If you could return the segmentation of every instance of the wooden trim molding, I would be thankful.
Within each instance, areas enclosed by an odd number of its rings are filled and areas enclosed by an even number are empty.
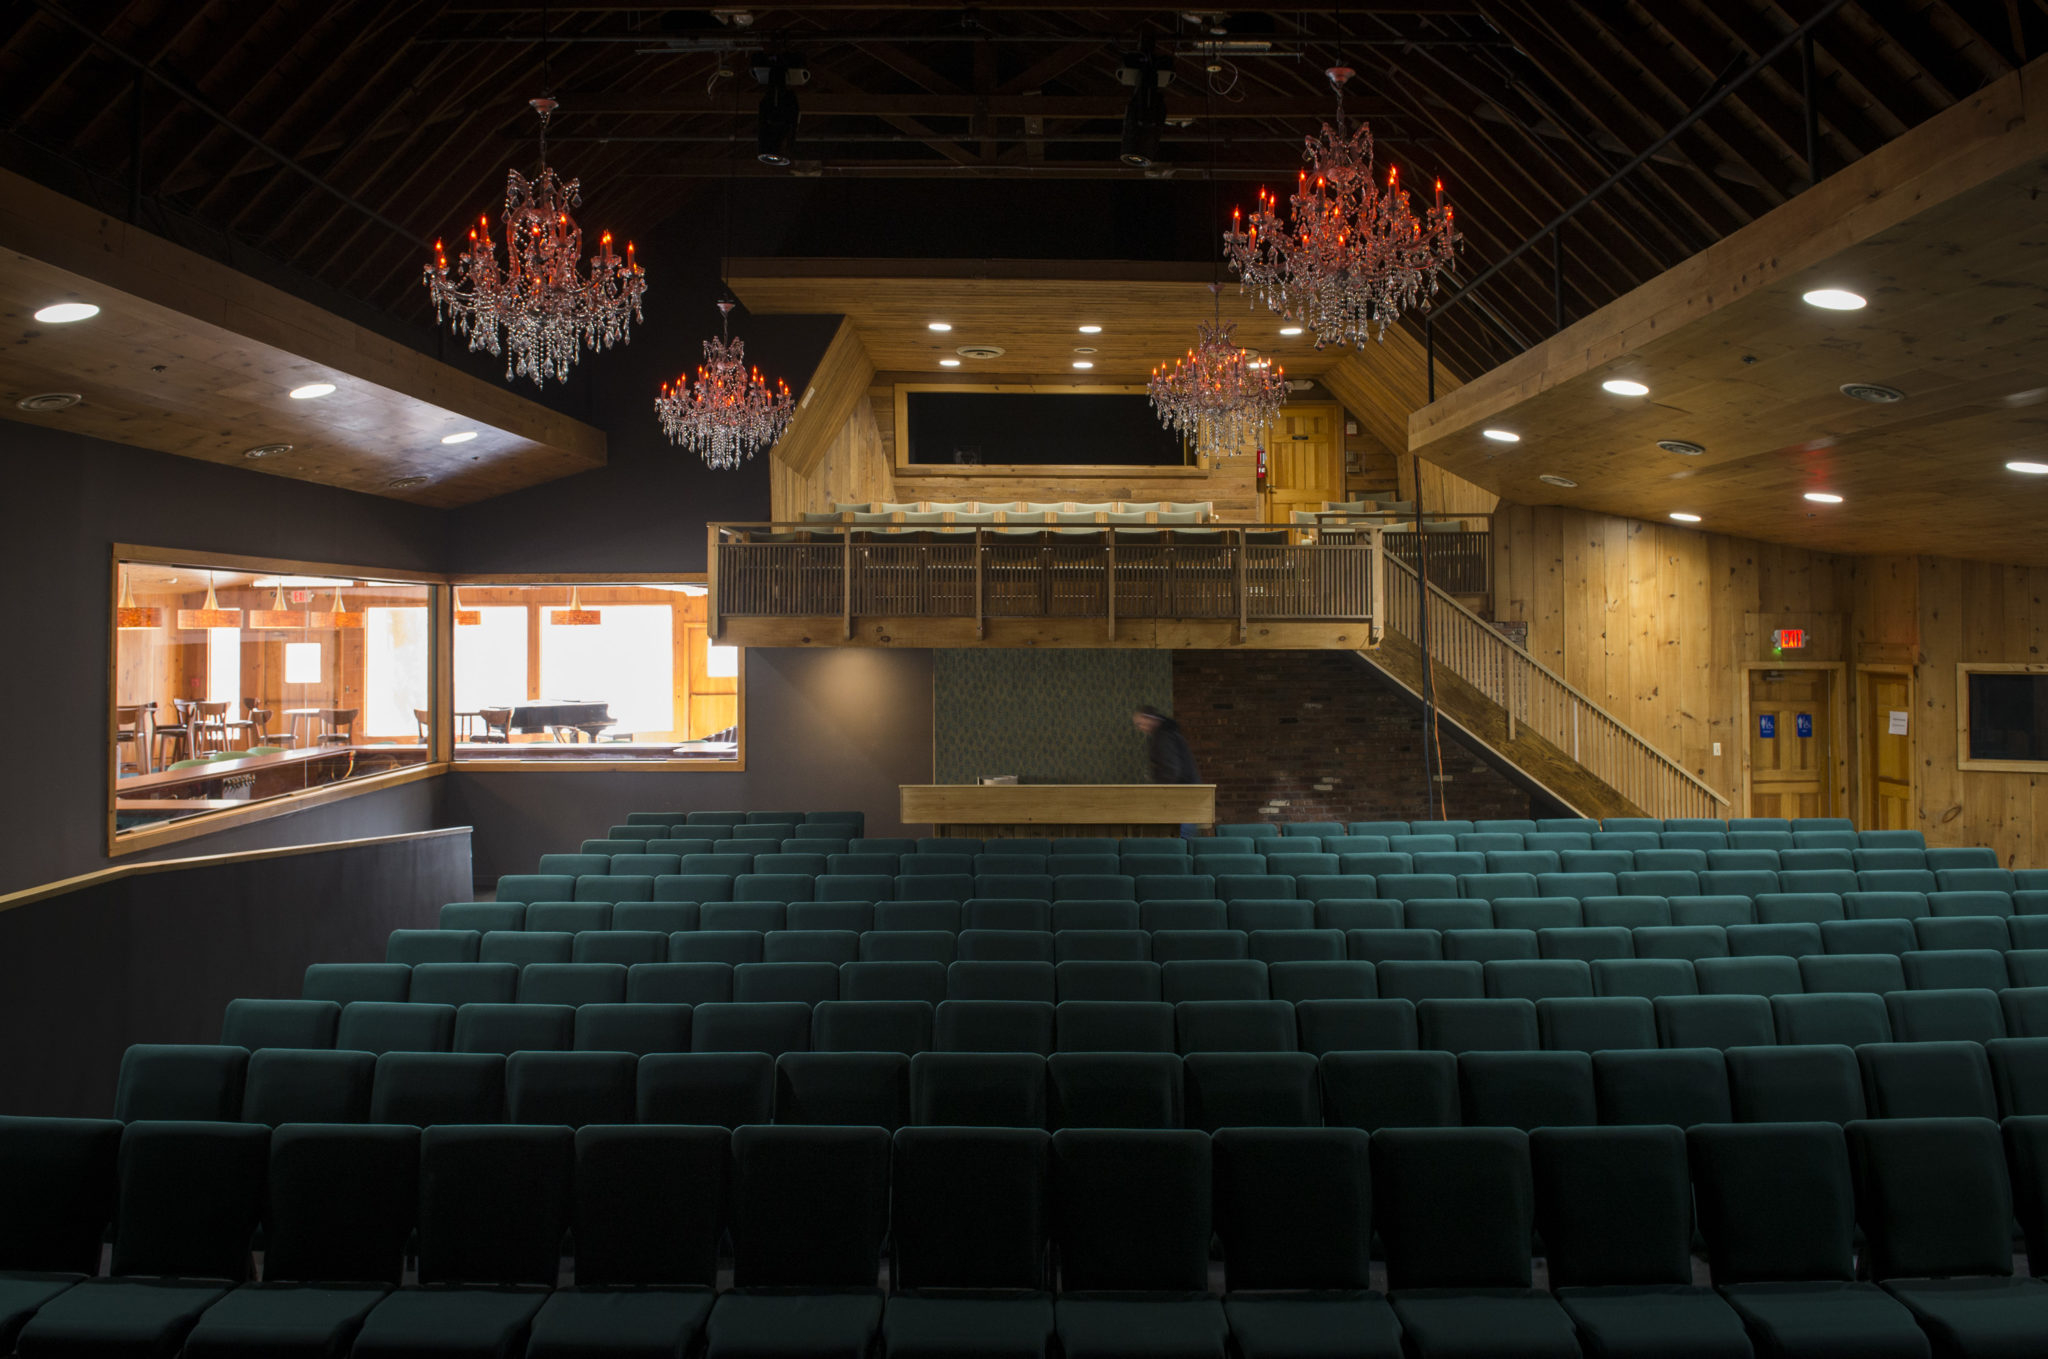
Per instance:
[[[386,773],[349,779],[294,793],[252,802],[243,808],[208,812],[157,826],[136,828],[116,835],[112,832],[113,816],[109,811],[108,857],[117,857],[271,819],[364,794],[385,790],[445,774],[451,766],[444,763],[428,763]]]
[[[461,826],[347,840],[320,842],[184,858],[144,861],[118,865],[0,895],[0,912],[110,882],[138,876],[202,867],[211,867],[292,857],[371,845],[471,835],[473,827]]]
[[[2002,662],[1973,662],[1957,662],[1956,671],[1957,768],[1964,771],[2021,773],[2037,775],[2048,774],[2048,760],[2038,761],[2001,759],[1979,760],[1970,758],[1970,709],[1969,676],[1973,673],[2037,674],[2048,675],[2048,663]]]

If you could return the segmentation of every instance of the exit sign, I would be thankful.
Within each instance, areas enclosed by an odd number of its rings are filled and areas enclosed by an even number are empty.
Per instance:
[[[1803,649],[1805,645],[1805,629],[1781,629],[1774,632],[1774,644],[1781,650]]]

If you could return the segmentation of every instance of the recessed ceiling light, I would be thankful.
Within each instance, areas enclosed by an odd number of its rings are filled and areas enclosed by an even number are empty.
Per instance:
[[[445,445],[451,445],[464,443],[478,438],[477,431],[461,431],[443,436],[440,442]]]
[[[294,445],[287,443],[272,443],[251,447],[244,450],[242,455],[245,459],[257,460],[284,455],[292,451]]]
[[[1482,430],[1483,437],[1494,442],[1507,443],[1515,443],[1520,442],[1520,435],[1506,429],[1490,428]]]
[[[408,475],[392,479],[387,483],[388,489],[397,490],[413,489],[428,484],[429,478],[423,475]]]
[[[1691,523],[1701,522],[1701,515],[1684,512],[1671,512],[1668,517],[1676,522]]]
[[[1863,309],[1867,304],[1864,296],[1842,289],[1825,288],[1804,292],[1802,300],[1809,305],[1821,309],[1837,311],[1851,311]]]
[[[959,367],[962,361],[957,358],[943,358],[938,361],[940,366],[949,367]]]
[[[1706,451],[1703,445],[1691,441],[1671,439],[1657,441],[1656,446],[1664,451],[1688,457],[1699,457]]]
[[[1073,352],[1078,355],[1090,356],[1098,352],[1097,348],[1090,346],[1078,346],[1074,348]]]
[[[336,389],[335,384],[324,382],[315,382],[292,389],[288,395],[295,400],[304,400],[320,398],[333,393]]]
[[[1554,474],[1541,474],[1537,479],[1541,482],[1555,487],[1568,488],[1576,488],[1579,484],[1571,479]]]
[[[1852,399],[1873,404],[1892,404],[1904,400],[1904,394],[1899,390],[1882,384],[1855,382],[1842,385],[1839,391]]]
[[[47,306],[38,310],[33,314],[36,321],[51,324],[65,324],[89,319],[99,314],[101,308],[94,304],[79,302],[68,302]]]
[[[1647,386],[1637,381],[1617,378],[1607,380],[1602,383],[1603,389],[1612,394],[1629,397],[1638,397],[1647,395],[1650,390]]]
[[[2048,475],[2048,463],[2044,463],[2028,461],[2008,461],[2004,466],[2009,470],[2019,473],[2034,475]]]
[[[1291,337],[1303,334],[1304,328],[1300,326],[1289,326],[1280,328],[1279,335]]]
[[[1086,324],[1078,327],[1079,333],[1088,334],[1098,334],[1102,332],[1103,327],[1095,324]]]
[[[1088,360],[1074,360],[1072,366],[1076,369],[1092,369],[1094,365],[1092,361]]]
[[[64,392],[49,392],[23,397],[16,402],[17,408],[30,413],[48,413],[68,409],[79,404],[82,400],[81,394]]]
[[[1825,504],[1839,504],[1843,502],[1843,497],[1837,494],[1824,492],[1806,492],[1803,498],[1809,502]]]
[[[928,330],[935,332],[950,332],[953,328],[950,323],[942,321],[932,321],[927,324]]]

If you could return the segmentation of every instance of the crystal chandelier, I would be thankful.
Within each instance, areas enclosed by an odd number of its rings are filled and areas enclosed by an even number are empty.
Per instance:
[[[1254,359],[1232,341],[1235,322],[1224,323],[1219,318],[1198,325],[1198,343],[1184,357],[1154,369],[1148,385],[1151,403],[1164,424],[1190,442],[1199,460],[1233,455],[1259,443],[1287,398],[1284,373],[1268,359]],[[1212,296],[1220,290],[1211,283]]]
[[[749,370],[744,362],[744,342],[729,336],[729,315],[735,303],[720,300],[723,337],[703,341],[704,363],[698,367],[694,384],[683,374],[672,384],[664,384],[655,404],[661,427],[672,441],[700,454],[709,466],[720,471],[735,468],[755,452],[778,441],[794,413],[794,402],[787,384],[778,380],[773,390],[757,368]]]
[[[1224,238],[1226,256],[1245,288],[1286,319],[1304,325],[1314,334],[1316,346],[1381,340],[1387,326],[1411,305],[1426,308],[1460,241],[1452,209],[1443,204],[1441,179],[1436,182],[1436,204],[1418,221],[1398,180],[1398,169],[1390,166],[1383,191],[1375,184],[1373,144],[1369,124],[1348,131],[1342,95],[1353,71],[1340,65],[1325,72],[1337,95],[1336,125],[1324,124],[1318,137],[1306,139],[1307,161],[1290,204],[1291,222],[1279,218],[1277,197],[1261,189],[1258,208],[1245,223],[1236,209]]]
[[[487,214],[479,217],[453,277],[441,241],[423,277],[433,296],[437,318],[468,337],[470,350],[505,356],[507,380],[520,375],[542,385],[549,377],[565,382],[584,345],[596,352],[630,340],[630,324],[639,318],[647,280],[629,242],[623,259],[613,253],[610,231],[605,231],[584,275],[582,233],[570,210],[581,206],[579,180],[562,181],[546,162],[546,131],[557,101],[545,96],[529,101],[541,119],[539,173],[530,181],[515,168],[508,170],[504,209],[505,264],[499,264]]]

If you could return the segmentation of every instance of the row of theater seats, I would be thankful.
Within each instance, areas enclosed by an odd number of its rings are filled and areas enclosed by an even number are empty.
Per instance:
[[[1898,1356],[2026,1354],[2048,1329],[2048,1284],[2013,1274],[2015,1202],[2035,1260],[2048,1259],[2042,1227],[2048,1121],[1954,1119],[1591,1129],[1350,1129],[1114,1130],[612,1127],[333,1127],[10,1120],[0,1125],[7,1180],[39,1211],[15,1228],[12,1255],[39,1273],[16,1286],[7,1322],[22,1359],[79,1354],[676,1356],[929,1356],[975,1354],[1277,1359],[1305,1354],[1575,1359],[1582,1354]],[[1531,1245],[1541,1234],[1550,1288],[1533,1289]],[[112,1222],[112,1275],[97,1278],[102,1231]],[[732,1287],[718,1290],[721,1240],[730,1234]],[[417,1285],[404,1286],[407,1241],[418,1233]],[[249,1283],[257,1227],[264,1232],[263,1282]],[[1712,1285],[1697,1284],[1696,1228]],[[1388,1292],[1374,1290],[1377,1242]]]
[[[844,962],[809,960],[730,963],[722,959],[638,962],[441,962],[311,965],[301,990],[305,1001],[408,1001],[434,1004],[648,1002],[886,1000],[1102,1000],[1529,999],[1589,997],[1654,999],[1698,995],[1786,996],[1821,991],[1911,996],[1962,990],[2028,994],[2048,987],[2048,950],[1955,949],[1866,954],[1713,956],[1696,958],[1357,958],[1205,956],[1150,960],[867,959]],[[803,945],[834,942],[821,932],[736,936],[761,946],[791,937]],[[1190,933],[1179,938],[1234,943],[1240,956],[1250,936],[1224,931]],[[864,939],[919,942],[914,932],[874,933]],[[670,938],[671,950],[711,937],[694,932]],[[1336,937],[1334,932],[1280,931],[1274,936]],[[627,931],[585,937],[633,943]],[[1417,932],[1402,931],[1396,941],[1412,943]],[[972,937],[935,936],[934,943]]]
[[[1978,866],[1996,857],[1983,848],[1925,848],[1919,832],[1531,832],[1472,832],[1457,834],[1352,834],[1342,831],[1327,835],[1098,838],[849,837],[826,834],[845,827],[779,824],[744,826],[639,825],[627,823],[612,825],[604,837],[584,840],[585,854],[720,852],[758,854],[795,852],[1059,859],[1118,857],[1207,857],[1232,854],[1489,852],[1655,852],[1667,849],[1690,853],[1762,852],[1797,856],[1879,854],[1919,854],[1923,859],[1903,861],[1910,866]]]
[[[1132,992],[1075,978],[1060,1000],[949,999],[925,976],[843,984],[839,992],[891,994],[889,999],[743,999],[702,999],[706,996],[750,995],[730,978],[697,977],[680,989],[646,976],[597,987],[536,985],[521,1001],[236,1000],[225,1011],[221,1042],[232,1046],[397,1051],[617,1050],[622,1051],[956,1051],[1256,1051],[1604,1049],[1830,1043],[1973,1041],[2048,1038],[2048,988],[1708,995],[1512,997],[1332,997],[1317,999],[1088,999]],[[878,965],[906,970],[936,965]]]
[[[1486,903],[1445,903],[1471,914],[1411,902],[1406,928],[1395,903],[1376,902],[1286,903],[1173,903],[1132,917],[1152,927],[829,928],[814,923],[822,914],[778,903],[706,904],[697,928],[660,929],[678,923],[672,908],[629,912],[593,903],[539,904],[541,928],[398,930],[387,941],[387,962],[397,964],[456,963],[685,962],[1024,961],[1254,959],[1266,962],[1407,959],[1498,960],[1700,960],[1746,956],[1882,955],[1972,951],[2030,955],[2048,947],[2048,917],[1961,916],[1812,921],[1794,918],[1758,924],[1493,926],[1485,921],[1497,912]],[[2028,962],[2015,959],[2012,984],[2034,985]],[[1388,924],[1367,926],[1384,909]]]
[[[1840,898],[1821,909],[1839,919],[1853,897],[1878,914],[2048,914],[2048,890],[2021,887],[2007,870],[1898,870],[1774,873],[1761,870],[1662,870],[1614,873],[1498,874],[1303,874],[981,875],[946,873],[900,875],[703,873],[665,874],[507,875],[498,881],[496,899],[508,903],[579,901],[602,904],[630,902],[846,902],[1010,900],[1077,901],[1167,901],[1374,900],[1415,901],[1577,900],[1626,896],[1662,898],[1800,896]],[[2013,879],[2014,889],[1983,884]]]
[[[1759,1047],[1575,1051],[1199,1052],[1091,1050],[1039,1054],[885,1050],[633,1053],[616,1051],[400,1052],[182,1045],[136,1045],[124,1056],[116,1102],[117,1119],[434,1125],[503,1122],[571,1125],[622,1123],[905,1125],[1112,1127],[1348,1126],[1372,1131],[1402,1126],[1566,1126],[1799,1121],[1966,1116],[1990,1118],[2048,1115],[2048,1039],[2001,1039],[1990,1042],[1811,1044]]]

